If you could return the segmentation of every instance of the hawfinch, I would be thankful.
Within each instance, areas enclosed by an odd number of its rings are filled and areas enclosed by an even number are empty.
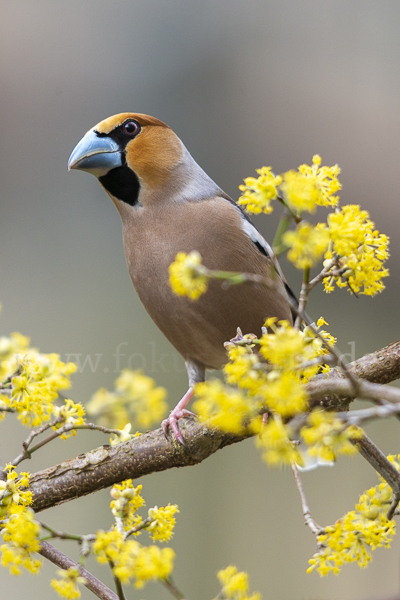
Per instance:
[[[67,168],[86,171],[95,175],[114,203],[122,219],[124,249],[129,273],[139,298],[153,320],[185,360],[189,381],[189,389],[163,424],[164,432],[170,426],[178,440],[184,442],[177,425],[177,420],[190,414],[185,408],[193,394],[193,385],[204,380],[206,369],[219,369],[228,361],[223,343],[235,336],[238,326],[245,332],[259,334],[267,317],[292,320],[289,298],[294,296],[286,283],[270,247],[249,219],[227,194],[223,192],[195,161],[177,135],[162,121],[144,114],[122,113],[110,117],[90,129],[74,149]],[[251,273],[274,279],[274,285],[268,287],[248,282],[241,285],[228,286],[216,280],[211,281],[207,292],[196,301],[176,295],[170,287],[168,269],[178,252],[188,253],[194,250],[201,254],[203,263],[208,269]]]

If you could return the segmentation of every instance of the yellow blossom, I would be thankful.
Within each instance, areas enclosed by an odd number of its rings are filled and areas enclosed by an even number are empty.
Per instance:
[[[298,375],[290,372],[283,372],[275,377],[271,377],[267,384],[263,387],[264,398],[269,409],[283,417],[288,417],[305,410],[307,406],[307,395],[305,386],[300,380]]]
[[[259,341],[261,355],[278,371],[288,371],[292,373],[296,370],[296,374],[302,381],[307,380],[313,376],[319,371],[319,364],[314,364],[311,362],[322,354],[326,354],[328,351],[326,347],[311,327],[307,327],[302,331],[297,330],[286,321],[281,321],[277,324],[270,319],[265,324],[271,329],[273,333],[266,332]],[[335,340],[330,334],[322,330],[318,333],[329,343],[334,344]],[[276,373],[271,373],[269,379],[276,378]],[[317,325],[317,330],[323,324],[320,320]]]
[[[114,446],[120,443],[125,442],[130,440],[133,436],[130,432],[131,432],[132,425],[131,423],[127,423],[123,429],[119,430],[119,434],[113,434],[117,437],[113,438],[110,438],[110,442],[111,446]]]
[[[260,351],[263,357],[273,365],[282,369],[292,370],[300,364],[307,357],[308,347],[304,342],[304,338],[303,333],[293,327],[286,321],[280,321],[278,325],[270,323],[274,333],[265,333],[260,340]]]
[[[0,548],[2,554],[1,561],[2,566],[9,568],[11,574],[16,575],[21,575],[21,568],[24,568],[33,573],[38,573],[42,562],[32,557],[32,552],[37,552],[40,548],[39,536],[40,532],[40,524],[34,518],[34,514],[31,509],[18,505],[12,505],[9,511],[8,519],[3,526],[2,533],[6,544],[2,545]]]
[[[332,412],[328,412],[320,410],[316,410],[309,414],[306,425],[301,428],[301,436],[308,447],[308,451],[311,456],[317,456],[323,460],[330,461],[334,461],[337,455],[342,454],[351,455],[357,453],[357,449],[351,442],[352,439],[356,439],[362,436],[362,430],[354,426],[348,426]]]
[[[81,403],[75,403],[70,399],[66,399],[64,405],[60,406],[53,406],[53,415],[61,421],[52,428],[56,430],[66,425],[79,425],[85,422],[84,416],[85,414],[85,410]],[[76,436],[76,432],[74,429],[70,432],[63,433],[60,437],[63,439],[67,439],[71,435]]]
[[[15,375],[19,365],[17,356],[20,354],[25,354],[29,347],[30,339],[17,332],[13,332],[10,337],[2,336],[0,338],[0,381],[4,381]],[[35,349],[30,349],[31,352],[35,352]]]
[[[196,300],[207,291],[208,285],[208,279],[206,275],[201,272],[201,256],[197,251],[193,251],[188,254],[180,252],[176,255],[175,260],[169,267],[170,285],[175,294],[187,297],[192,300]]]
[[[160,548],[153,545],[148,547],[141,546],[138,554],[132,564],[132,573],[136,580],[134,584],[136,588],[142,588],[148,581],[164,579],[168,578],[172,573],[174,564],[175,552],[170,548]],[[114,571],[117,576],[119,572],[118,566]]]
[[[26,506],[32,504],[32,491],[21,489],[29,486],[29,473],[25,472],[21,472],[19,477],[12,465],[7,465],[4,471],[8,470],[6,481],[0,479],[0,518],[4,517],[14,505],[22,505]]]
[[[344,563],[357,562],[360,567],[365,567],[371,559],[371,552],[379,547],[389,547],[395,532],[396,525],[394,520],[388,520],[386,516],[392,500],[392,490],[383,479],[380,484],[367,490],[360,497],[355,509],[346,514],[332,526],[327,527],[318,537],[318,542],[321,548],[309,561],[310,566],[307,572],[317,570],[322,576],[332,572],[337,574]],[[387,457],[399,470],[400,466],[399,457],[393,456]]]
[[[245,207],[248,212],[258,214],[262,212],[268,214],[272,212],[271,200],[276,199],[278,194],[277,187],[282,183],[282,176],[275,176],[270,167],[263,167],[257,170],[259,178],[249,177],[244,180],[244,184],[240,185],[239,188],[244,194],[238,199],[238,204]]]
[[[153,379],[143,374],[140,370],[134,371],[124,368],[120,375],[115,382],[115,387],[117,395],[123,399],[135,416],[135,422],[138,427],[145,429],[149,427],[154,423],[158,423],[163,417],[168,409],[166,401],[165,403],[166,392],[165,388],[156,385]]]
[[[253,593],[250,597],[249,592],[249,582],[247,573],[243,572],[239,572],[235,566],[231,565],[218,572],[217,576],[220,582],[223,587],[219,596],[227,600],[261,600],[261,595],[257,592]]]
[[[96,538],[93,544],[93,551],[96,556],[97,561],[106,565],[110,561],[117,563],[119,556],[124,544],[124,535],[115,528],[114,528],[109,531],[105,532],[101,530],[96,533]]]
[[[70,385],[69,376],[77,369],[73,363],[63,363],[57,354],[40,354],[34,349],[28,349],[24,355],[18,354],[8,361],[9,367],[13,366],[15,376],[11,378],[12,388],[10,407],[14,408],[23,425],[30,426],[37,426],[50,419],[52,413],[54,400],[57,398],[59,390],[67,389]]]
[[[125,426],[131,421],[130,412],[132,412],[134,417],[132,421],[135,425],[143,429],[147,429],[154,423],[158,423],[163,417],[167,411],[166,390],[156,385],[153,379],[145,375],[139,370],[133,371],[125,368],[115,382],[115,392],[110,392],[102,388],[95,393],[87,406],[87,413],[98,417],[99,421],[106,426],[125,431]]]
[[[87,414],[93,417],[96,417],[99,424],[109,427],[122,430],[130,420],[129,407],[125,401],[125,399],[118,396],[115,392],[110,392],[105,388],[101,388],[92,395],[90,402],[86,406]]]
[[[317,206],[318,190],[313,180],[295,170],[291,170],[283,174],[283,183],[281,187],[284,194],[285,201],[293,211],[300,214],[305,210],[311,213],[315,212]]]
[[[225,365],[224,370],[225,379],[228,384],[237,385],[242,388],[253,394],[257,392],[264,379],[262,373],[259,368],[260,359],[252,350],[249,346],[234,346],[228,350],[229,362]]]
[[[348,287],[352,292],[368,295],[374,295],[384,289],[382,278],[387,277],[390,272],[382,265],[389,255],[388,248],[389,238],[374,229],[375,225],[370,219],[367,211],[361,211],[358,205],[346,205],[328,216],[328,231],[330,239],[330,246],[325,255],[325,265],[331,265],[332,269],[339,269],[339,275],[333,273],[331,277],[324,278],[325,291],[332,291],[334,282],[340,287]]]
[[[82,585],[86,583],[86,579],[80,575],[79,569],[76,567],[72,567],[66,570],[57,570],[60,577],[59,581],[55,579],[51,580],[52,587],[58,592],[58,594],[64,598],[70,599],[72,600],[81,597],[81,593],[78,587],[78,584],[82,584]]]
[[[320,156],[316,154],[313,157],[311,166],[304,164],[299,167],[298,172],[314,181],[319,193],[316,203],[321,206],[336,206],[338,202],[338,197],[333,195],[342,188],[338,178],[339,173],[340,175],[340,169],[337,164],[331,167],[324,166],[320,166],[322,161]]]
[[[250,424],[249,420],[256,415],[254,413],[254,408],[250,399],[240,391],[225,385],[217,379],[210,381],[196,384],[195,388],[196,400],[194,404],[194,409],[198,414],[200,421],[205,422],[209,422],[210,426],[219,428],[225,431],[235,433],[239,433],[243,431],[246,424]]]
[[[112,513],[116,518],[121,519],[124,529],[128,530],[133,526],[135,514],[136,510],[145,504],[145,502],[141,495],[142,485],[139,485],[135,488],[132,483],[131,478],[120,483],[113,486],[110,493],[113,499],[110,505]]]
[[[296,445],[289,439],[289,432],[285,426],[279,418],[269,419],[267,424],[262,427],[260,435],[255,438],[256,447],[261,450],[263,460],[270,466],[290,465],[293,463],[302,464],[302,460]]]
[[[300,269],[309,268],[316,265],[322,258],[328,247],[329,240],[329,236],[327,231],[325,225],[321,224],[314,226],[302,220],[297,226],[295,231],[289,231],[285,232],[282,238],[283,242],[289,247],[288,258],[296,267]]]
[[[330,572],[338,573],[344,563],[357,562],[360,567],[366,567],[371,558],[371,551],[382,546],[389,547],[395,532],[395,520],[388,521],[380,512],[374,520],[364,516],[356,511],[351,511],[333,525],[326,528],[324,533],[318,536],[318,541],[322,549],[309,560],[310,567],[306,572],[310,572],[315,569],[322,575],[326,575]]]
[[[147,581],[168,578],[172,572],[175,554],[171,548],[167,548],[161,549],[155,546],[144,547],[136,540],[127,539],[125,542],[123,534],[114,529],[108,532],[98,531],[93,546],[93,550],[98,561],[104,563],[110,561],[114,564],[113,571],[114,575],[120,579],[122,583],[128,583],[132,578],[134,581],[134,586],[140,588],[144,586]]]
[[[153,540],[157,541],[168,541],[172,536],[176,520],[174,516],[179,510],[177,505],[167,505],[169,506],[159,508],[156,506],[149,509],[148,516],[151,520],[151,523],[148,529]]]

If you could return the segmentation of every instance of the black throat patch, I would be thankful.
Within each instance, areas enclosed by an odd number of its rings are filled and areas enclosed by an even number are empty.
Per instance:
[[[109,193],[117,199],[122,201],[132,206],[137,205],[140,188],[140,184],[137,176],[128,166],[125,165],[112,169],[105,175],[98,178],[100,182]]]

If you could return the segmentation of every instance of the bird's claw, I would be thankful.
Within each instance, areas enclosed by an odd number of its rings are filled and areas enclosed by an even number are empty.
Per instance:
[[[170,412],[169,417],[162,421],[161,426],[163,430],[165,438],[168,439],[168,428],[171,428],[173,434],[176,440],[183,446],[187,449],[187,445],[184,440],[178,426],[178,421],[185,417],[191,416],[195,417],[196,416],[193,412],[183,409],[176,408]]]

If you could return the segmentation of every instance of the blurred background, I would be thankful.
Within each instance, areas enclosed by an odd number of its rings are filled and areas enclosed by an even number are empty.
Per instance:
[[[342,166],[342,203],[359,203],[369,211],[379,230],[391,236],[390,278],[385,291],[374,299],[352,297],[342,289],[327,296],[317,291],[308,310],[313,317],[325,316],[341,350],[351,360],[398,339],[399,255],[400,61],[400,5],[397,0],[301,0],[192,1],[166,0],[1,0],[0,43],[1,81],[1,180],[1,331],[4,336],[15,330],[31,336],[33,346],[81,361],[69,396],[85,404],[100,386],[111,388],[121,367],[141,368],[167,389],[171,407],[180,398],[187,385],[183,361],[156,328],[137,299],[125,267],[119,214],[94,177],[66,170],[70,151],[90,127],[112,114],[124,111],[146,112],[165,121],[176,131],[200,165],[231,197],[238,198],[238,184],[262,165],[271,165],[277,173],[300,165],[320,153],[324,164]],[[177,553],[175,580],[188,599],[203,600],[217,595],[216,571],[231,564],[249,572],[252,590],[259,590],[267,600],[347,600],[390,597],[399,593],[399,542],[390,550],[378,549],[366,571],[350,564],[339,576],[306,575],[307,561],[316,549],[313,536],[305,526],[291,471],[267,469],[250,441],[222,450],[199,466],[149,476],[142,480],[147,506],[177,503],[181,510],[172,544]],[[334,469],[320,469],[303,477],[314,519],[328,525],[354,506],[360,493],[378,482],[374,471],[360,457],[339,460]],[[41,517],[55,528],[84,534],[111,525],[108,490],[49,511]],[[42,575],[12,578],[4,568],[0,570],[1,597],[25,597],[46,599],[56,597],[48,585],[56,567],[45,563]],[[24,467],[33,472],[109,441],[99,433],[80,433],[74,440],[54,442]],[[0,456],[4,463],[14,458],[27,434],[11,416],[1,423]],[[368,432],[387,454],[400,452],[398,420],[368,426]],[[127,592],[129,598],[162,599],[170,597],[159,584],[149,584],[144,590]],[[271,241],[278,218],[276,214],[256,220],[261,231]],[[294,290],[298,290],[300,277],[283,258],[282,265]],[[106,569],[89,561],[88,568],[112,585]],[[76,558],[76,548],[67,541],[61,547]],[[84,588],[82,599],[94,597]]]

